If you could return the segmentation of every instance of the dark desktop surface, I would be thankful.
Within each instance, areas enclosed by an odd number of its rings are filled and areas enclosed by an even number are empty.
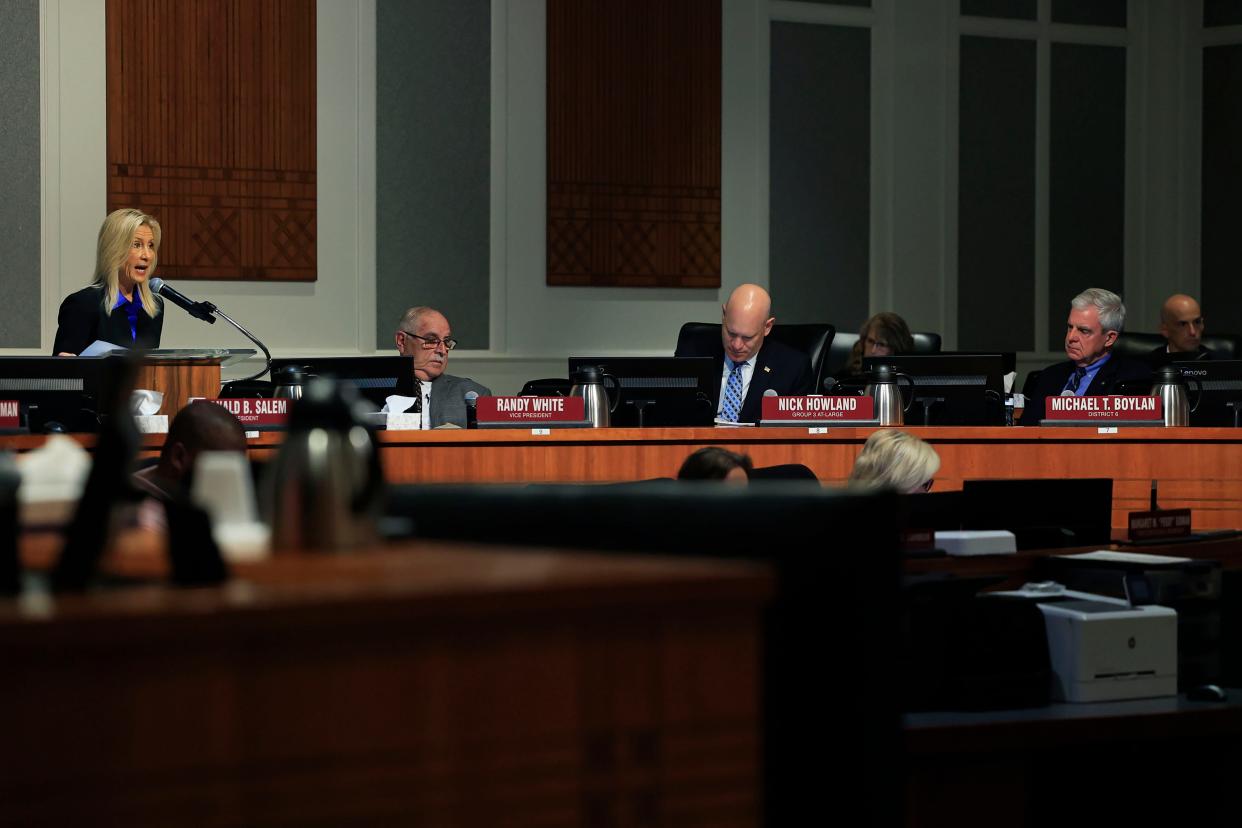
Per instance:
[[[1183,713],[1226,713],[1232,730],[1242,733],[1242,688],[1224,688],[1226,698],[1222,702],[1190,700],[1185,692],[1169,697],[1086,703],[1069,703],[1057,702],[1038,707],[992,710],[910,712],[903,715],[903,726],[908,735],[916,733],[923,735],[929,742],[912,742],[912,748],[931,747],[930,740],[937,731],[973,727],[1012,727],[1011,735],[1026,727],[1040,728],[1067,722],[1108,722],[1114,726],[1126,724],[1126,720]],[[1060,740],[1072,741],[1075,737],[1073,728],[1041,734],[1039,741],[1049,746]],[[1204,725],[1205,716],[1197,719],[1186,719],[1183,726]],[[990,737],[998,740],[1003,734],[995,731]]]
[[[998,825],[1036,828],[1044,826],[1173,825],[1227,825],[1237,823],[1237,805],[1228,794],[1242,773],[1242,689],[1226,687],[1227,701],[1192,701],[1185,696],[1078,704],[1058,703],[1038,708],[994,710],[979,712],[925,712],[905,714],[903,724],[909,771],[906,802],[908,825],[961,828]]]

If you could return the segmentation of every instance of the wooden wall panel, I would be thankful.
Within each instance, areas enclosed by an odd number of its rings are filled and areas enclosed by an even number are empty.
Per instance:
[[[721,5],[719,0],[547,0],[548,285],[720,287],[721,50]]]
[[[316,24],[314,0],[106,0],[108,210],[133,206],[157,216],[164,230],[158,270],[167,279],[193,278],[310,281],[316,278]]]

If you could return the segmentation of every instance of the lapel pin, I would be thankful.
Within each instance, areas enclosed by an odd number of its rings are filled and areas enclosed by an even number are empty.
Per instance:
[[[769,367],[765,365],[763,369],[765,373],[770,373],[771,371],[770,365]]]

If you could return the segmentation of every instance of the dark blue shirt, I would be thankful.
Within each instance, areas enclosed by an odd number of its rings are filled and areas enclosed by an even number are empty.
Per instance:
[[[1085,396],[1088,388],[1094,380],[1096,375],[1109,359],[1111,354],[1106,352],[1100,359],[1083,369],[1084,373],[1079,382],[1078,386],[1074,391],[1075,396]],[[1065,390],[1069,390],[1069,386],[1073,383],[1075,373],[1071,373],[1070,377],[1066,385]]]
[[[133,292],[133,300],[127,300],[122,294],[118,293],[117,303],[113,307],[114,312],[117,308],[123,309],[128,320],[131,338],[137,340],[137,326],[138,314],[142,312],[143,308],[140,292],[136,287]]]

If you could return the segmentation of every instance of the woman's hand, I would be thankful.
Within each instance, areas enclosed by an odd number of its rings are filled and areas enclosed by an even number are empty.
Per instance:
[[[60,352],[56,355],[58,356],[62,356],[75,357],[78,355],[77,354],[66,352]]]

